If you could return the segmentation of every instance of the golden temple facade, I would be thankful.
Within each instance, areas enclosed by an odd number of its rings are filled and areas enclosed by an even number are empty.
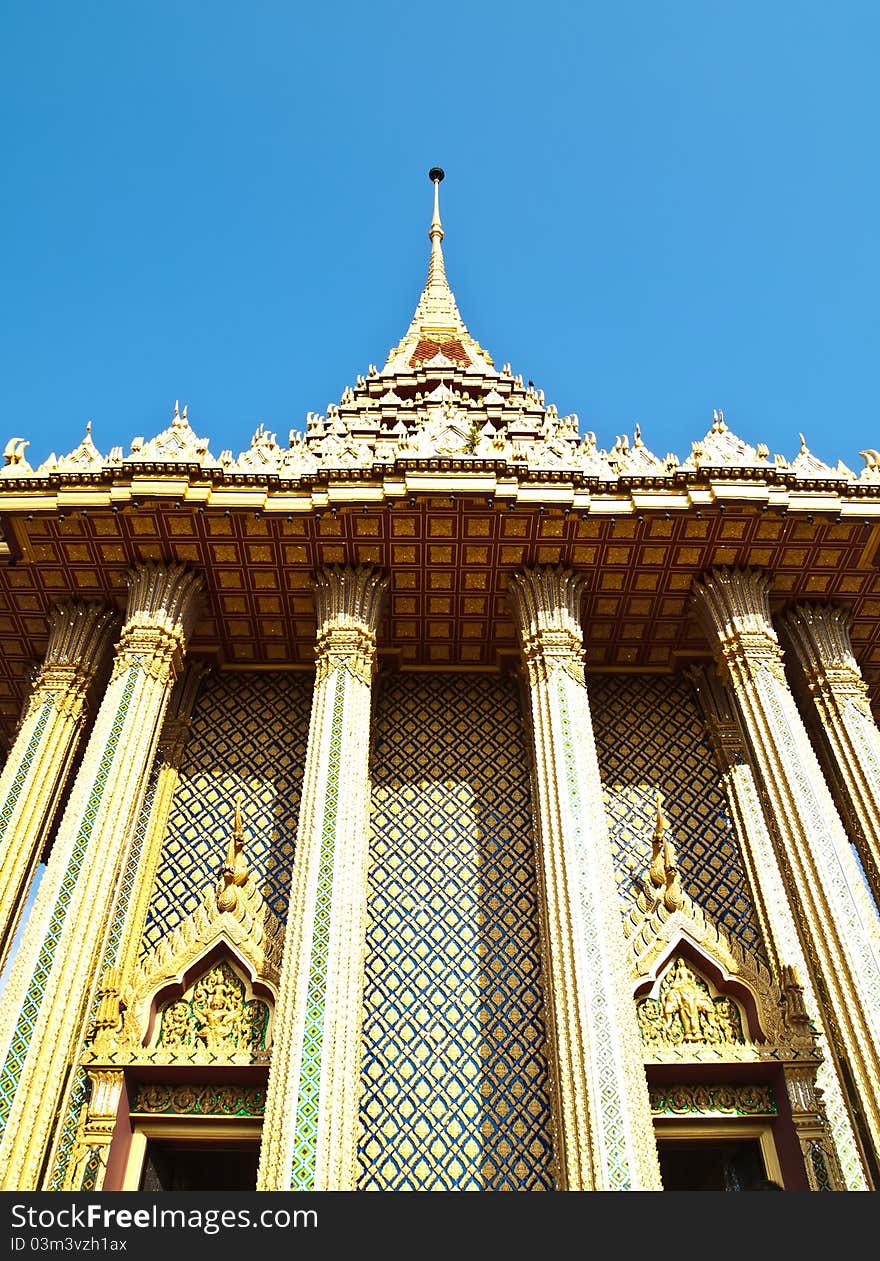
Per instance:
[[[500,369],[465,327],[446,277],[436,167],[428,279],[402,341],[284,445],[261,425],[245,451],[214,454],[180,407],[159,434],[101,454],[88,431],[71,453],[30,466],[27,437],[10,436],[0,474],[0,723],[6,751],[0,782],[0,944],[4,973],[0,1026],[0,1188],[7,1190],[443,1190],[880,1189],[880,455],[866,450],[861,471],[823,464],[803,442],[792,459],[738,439],[719,411],[686,458],[652,453],[638,430],[606,451],[505,363]]]

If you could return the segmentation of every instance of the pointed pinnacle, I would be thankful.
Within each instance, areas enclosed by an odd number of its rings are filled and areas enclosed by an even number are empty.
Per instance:
[[[432,167],[429,173],[429,177],[434,185],[434,202],[433,215],[429,235],[431,242],[431,251],[428,274],[428,286],[436,282],[446,283],[445,267],[441,243],[444,236],[440,214],[439,203],[439,186],[445,175],[443,169],[438,167]]]

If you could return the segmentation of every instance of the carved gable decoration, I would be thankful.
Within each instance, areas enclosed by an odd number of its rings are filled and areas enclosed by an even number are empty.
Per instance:
[[[178,997],[165,1001],[158,1009],[154,1044],[173,1059],[178,1057],[197,1062],[227,1061],[248,1062],[262,1057],[268,1046],[271,1010],[268,1002],[254,996],[249,986],[225,960],[203,973]]]
[[[745,1044],[744,1029],[747,1025],[736,1001],[728,995],[719,994],[710,983],[693,970],[681,955],[672,958],[648,996],[637,1001],[636,1008],[639,1028],[643,1043],[649,1047],[675,1047],[688,1043],[710,1046]]]

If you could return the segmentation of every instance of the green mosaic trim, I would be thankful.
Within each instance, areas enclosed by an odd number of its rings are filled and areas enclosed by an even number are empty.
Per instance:
[[[131,1112],[147,1115],[204,1116],[235,1116],[251,1118],[263,1118],[265,1111],[266,1088],[219,1084],[169,1085],[158,1082],[138,1086],[132,1104]]]
[[[68,1106],[58,1147],[58,1152],[48,1188],[52,1191],[62,1191],[75,1141],[81,1109],[86,1102],[89,1094],[89,1084],[87,1072],[79,1065],[74,1071],[74,1083],[69,1095]]]
[[[345,689],[342,673],[337,671],[334,681],[334,698],[327,777],[324,792],[324,808],[319,861],[318,884],[315,905],[306,1016],[304,1027],[290,1182],[290,1190],[310,1190],[314,1187],[318,1131],[318,1111],[332,898],[334,855],[339,794],[342,730]]]
[[[102,970],[115,965],[117,958],[134,882],[144,843],[159,777],[160,759],[156,758],[152,766],[147,789],[120,888]],[[49,1186],[49,1190],[62,1190],[74,1144],[80,1111],[89,1094],[87,1073],[81,1066],[75,1069],[75,1082],[68,1098],[68,1105]]]
[[[54,707],[51,701],[45,702],[9,791],[7,798],[0,813],[0,841],[2,841],[39,745],[50,715]]]
[[[76,883],[91,837],[94,825],[107,784],[140,668],[135,665],[130,669],[85,811],[37,964],[21,1009],[0,1079],[0,1126],[5,1130],[32,1034],[39,1014],[43,997]]]
[[[778,1111],[772,1088],[766,1085],[701,1085],[672,1084],[650,1087],[649,1094],[651,1111],[654,1116],[704,1116],[708,1115],[749,1116],[776,1116]]]
[[[102,1145],[89,1147],[89,1154],[83,1172],[79,1189],[83,1191],[95,1191],[99,1174],[103,1167],[103,1158],[108,1150]]]
[[[590,1016],[595,1042],[591,1036],[599,1087],[599,1116],[595,1119],[601,1126],[607,1161],[606,1171],[611,1189],[632,1190],[624,1119],[622,1111],[607,1000],[600,983],[605,971],[600,946],[600,928],[585,873],[589,870],[589,842],[584,829],[585,808],[581,797],[579,769],[575,755],[565,676],[559,678],[556,690],[563,737],[563,755],[569,811],[573,830],[574,852],[580,870],[579,891],[586,932],[585,952],[589,963],[587,977],[591,990]]]

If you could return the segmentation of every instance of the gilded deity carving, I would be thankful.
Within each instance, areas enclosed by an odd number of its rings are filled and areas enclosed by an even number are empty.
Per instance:
[[[265,1048],[269,1009],[265,1002],[256,998],[246,999],[245,985],[226,962],[217,965],[202,976],[179,998],[169,1002],[161,1009],[158,1045],[167,1049],[177,1049],[214,1059],[221,1059],[246,1053],[256,1054]]]
[[[704,1041],[702,1016],[706,1018],[704,1024],[714,1031],[716,1022],[712,1002],[706,991],[698,986],[695,976],[682,959],[678,959],[673,969],[671,981],[667,988],[662,1003],[663,1022],[667,1033],[672,1034],[677,1015],[685,1041]]]
[[[637,1002],[637,1017],[643,1041],[650,1045],[711,1044],[744,1043],[742,1020],[737,1004],[727,996],[713,996],[706,982],[696,975],[680,955],[672,963],[663,977],[656,997],[647,997]]]

